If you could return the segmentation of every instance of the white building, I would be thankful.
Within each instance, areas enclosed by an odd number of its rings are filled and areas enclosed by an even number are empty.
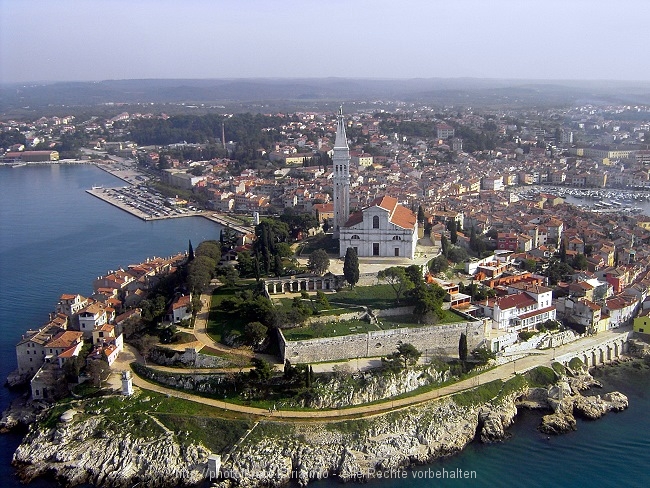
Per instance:
[[[552,305],[552,289],[543,286],[520,283],[508,285],[508,295],[499,298],[489,299],[479,305],[482,313],[493,320],[493,327],[499,330],[517,332],[523,330],[534,330],[536,326],[548,320],[556,320],[556,307]]]
[[[359,257],[397,257],[414,258],[417,241],[418,227],[416,215],[407,208],[399,205],[396,198],[384,196],[376,199],[368,206],[352,215],[346,223],[340,229],[340,256],[344,256],[349,247],[354,248]]]

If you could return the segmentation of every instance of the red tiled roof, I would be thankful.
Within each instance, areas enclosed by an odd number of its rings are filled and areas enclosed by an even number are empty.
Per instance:
[[[508,295],[498,300],[498,305],[501,310],[509,309],[514,307],[518,308],[522,308],[528,306],[533,305],[537,303],[537,301],[533,299],[528,295],[524,293],[519,294]]]

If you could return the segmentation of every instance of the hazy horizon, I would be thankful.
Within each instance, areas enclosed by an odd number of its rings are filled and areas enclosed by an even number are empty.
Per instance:
[[[397,3],[386,0],[269,1],[255,0],[188,0],[182,3],[171,0],[97,0],[82,2],[71,0],[0,0],[0,83],[153,79],[302,79],[325,78],[390,79],[463,78],[513,80],[565,80],[650,81],[650,67],[635,54],[644,44],[646,2],[639,0],[622,0],[602,5],[585,0],[495,0],[488,2],[481,0],[407,0]]]

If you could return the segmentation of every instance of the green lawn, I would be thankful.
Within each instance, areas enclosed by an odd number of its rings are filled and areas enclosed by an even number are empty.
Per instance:
[[[222,336],[227,332],[231,330],[236,330],[242,333],[247,322],[242,315],[235,312],[227,312],[220,310],[220,304],[223,299],[234,297],[237,292],[254,289],[255,283],[246,282],[238,284],[232,287],[224,286],[219,287],[214,290],[211,300],[211,304],[207,327],[208,333],[216,342],[221,342]]]
[[[369,331],[384,330],[396,328],[413,328],[463,322],[467,320],[453,311],[447,310],[443,319],[434,324],[430,323],[419,323],[414,315],[403,315],[379,318],[379,324],[370,324],[364,321],[354,320],[337,322],[335,321],[322,324],[313,324],[290,329],[286,329],[282,331],[285,337],[289,341],[295,341],[319,338],[334,337],[355,334],[365,333]]]
[[[382,330],[378,325],[358,320],[349,320],[351,321],[332,322],[321,324],[314,324],[290,329],[286,329],[282,331],[286,339],[290,341],[296,341],[316,338],[333,337],[364,333],[371,331]]]
[[[359,286],[352,288],[347,288],[339,291],[333,295],[328,295],[329,302],[334,306],[340,304],[367,306],[373,309],[386,309],[404,305],[409,305],[403,297],[400,303],[396,303],[396,295],[390,284],[379,284],[371,286]]]

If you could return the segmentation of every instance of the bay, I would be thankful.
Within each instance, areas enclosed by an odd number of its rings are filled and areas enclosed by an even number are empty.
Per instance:
[[[95,278],[111,270],[137,263],[154,256],[167,256],[187,250],[190,239],[195,247],[203,240],[219,238],[221,226],[201,217],[191,217],[145,222],[84,192],[97,184],[105,187],[124,186],[124,182],[92,165],[56,165],[0,167],[0,328],[0,376],[3,380],[16,366],[15,345],[27,329],[41,327],[63,293],[79,293],[86,296],[92,293],[92,283]],[[12,455],[21,438],[15,435],[1,435],[0,440],[0,486],[20,486],[10,465]],[[0,391],[0,408],[5,409],[16,394],[3,387]],[[37,482],[35,486],[53,486],[53,483]]]
[[[195,246],[202,240],[218,238],[220,226],[198,217],[149,222],[144,222],[87,194],[85,190],[94,185],[120,186],[124,183],[91,165],[55,165],[0,169],[0,328],[0,373],[3,378],[15,367],[15,344],[26,329],[43,325],[62,293],[91,294],[93,279],[111,269],[142,261],[148,257],[168,255],[186,250],[189,238]],[[598,374],[605,385],[604,391],[617,389],[629,396],[630,408],[622,413],[611,413],[595,422],[579,421],[578,432],[550,438],[535,431],[539,421],[538,413],[522,411],[510,431],[512,435],[506,442],[493,445],[470,444],[461,454],[406,472],[406,479],[375,480],[368,484],[376,488],[423,488],[436,485],[449,487],[472,486],[480,487],[509,485],[534,487],[589,486],[612,487],[616,486],[643,487],[648,485],[647,465],[650,451],[650,371],[647,367],[635,368],[628,364],[599,370]],[[0,435],[0,486],[21,487],[10,464],[11,457],[20,440],[20,435]],[[476,479],[448,479],[432,478],[430,473],[448,474],[457,470],[476,472]],[[4,388],[0,392],[0,408],[5,408],[16,394]],[[314,488],[334,488],[339,482],[330,479],[314,483]],[[30,485],[39,488],[51,488],[57,484],[47,480],[38,480]]]

